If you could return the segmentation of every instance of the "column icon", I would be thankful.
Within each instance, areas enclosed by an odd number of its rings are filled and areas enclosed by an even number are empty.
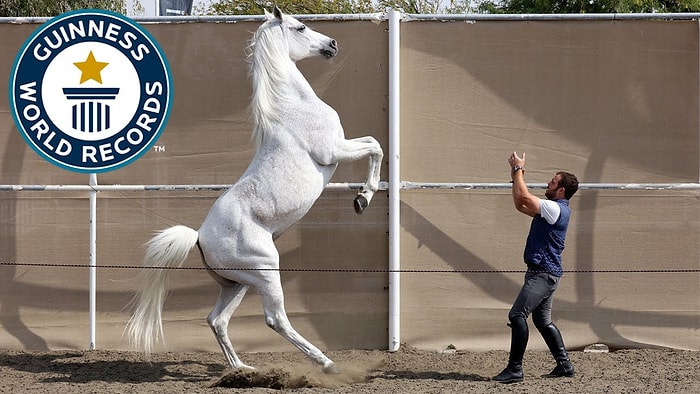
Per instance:
[[[115,99],[119,92],[120,88],[63,88],[63,92],[68,100],[78,101],[71,108],[72,128],[78,131],[90,133],[100,132],[110,128],[110,105],[104,102]]]

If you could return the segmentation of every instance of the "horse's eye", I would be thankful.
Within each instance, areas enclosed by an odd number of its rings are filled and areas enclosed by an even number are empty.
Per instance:
[[[306,28],[306,26],[304,25],[302,25],[300,26],[296,29],[298,32],[303,32]]]

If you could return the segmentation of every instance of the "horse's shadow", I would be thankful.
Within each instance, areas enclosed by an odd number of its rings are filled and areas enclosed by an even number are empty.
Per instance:
[[[42,383],[56,383],[60,382],[85,383],[100,381],[111,383],[132,383],[155,382],[166,380],[177,380],[191,382],[209,381],[223,373],[225,369],[223,365],[215,363],[203,363],[191,360],[184,360],[176,362],[158,362],[123,360],[95,360],[88,356],[89,352],[54,352],[50,353],[32,353],[4,354],[0,355],[0,369],[11,369],[25,372],[51,375],[38,379]],[[197,372],[189,370],[188,365],[197,365],[203,367]]]
[[[387,380],[399,380],[403,379],[412,380],[445,380],[468,381],[489,381],[490,377],[486,377],[476,374],[454,372],[450,372],[446,373],[433,371],[420,371],[420,372],[405,370],[388,370],[373,378],[379,378]]]

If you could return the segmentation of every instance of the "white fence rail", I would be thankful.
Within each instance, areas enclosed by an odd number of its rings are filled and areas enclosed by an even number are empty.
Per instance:
[[[233,185],[229,184],[205,184],[145,185],[125,185],[121,184],[101,185],[83,185],[79,184],[65,185],[54,185],[28,184],[22,185],[0,184],[0,192],[41,192],[82,191],[86,192],[145,191],[224,191]],[[578,190],[700,190],[700,183],[581,183]],[[425,190],[446,189],[450,190],[501,189],[511,189],[511,183],[474,183],[452,182],[439,183],[435,182],[422,182],[400,181],[399,186],[400,190]],[[327,184],[325,191],[335,191],[358,190],[362,187],[362,183],[337,182]],[[535,188],[546,188],[546,183],[527,183],[528,187]],[[379,190],[388,190],[388,182],[382,181],[379,185]]]

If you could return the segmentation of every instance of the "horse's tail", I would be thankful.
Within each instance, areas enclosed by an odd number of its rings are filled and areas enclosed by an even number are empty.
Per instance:
[[[188,227],[179,225],[169,228],[158,233],[148,242],[143,267],[138,277],[141,288],[135,295],[130,303],[133,313],[125,328],[130,342],[134,347],[141,349],[149,356],[155,342],[162,342],[164,337],[161,317],[162,309],[167,294],[168,274],[171,268],[176,268],[182,266],[191,249],[195,246],[198,240],[198,232]]]

